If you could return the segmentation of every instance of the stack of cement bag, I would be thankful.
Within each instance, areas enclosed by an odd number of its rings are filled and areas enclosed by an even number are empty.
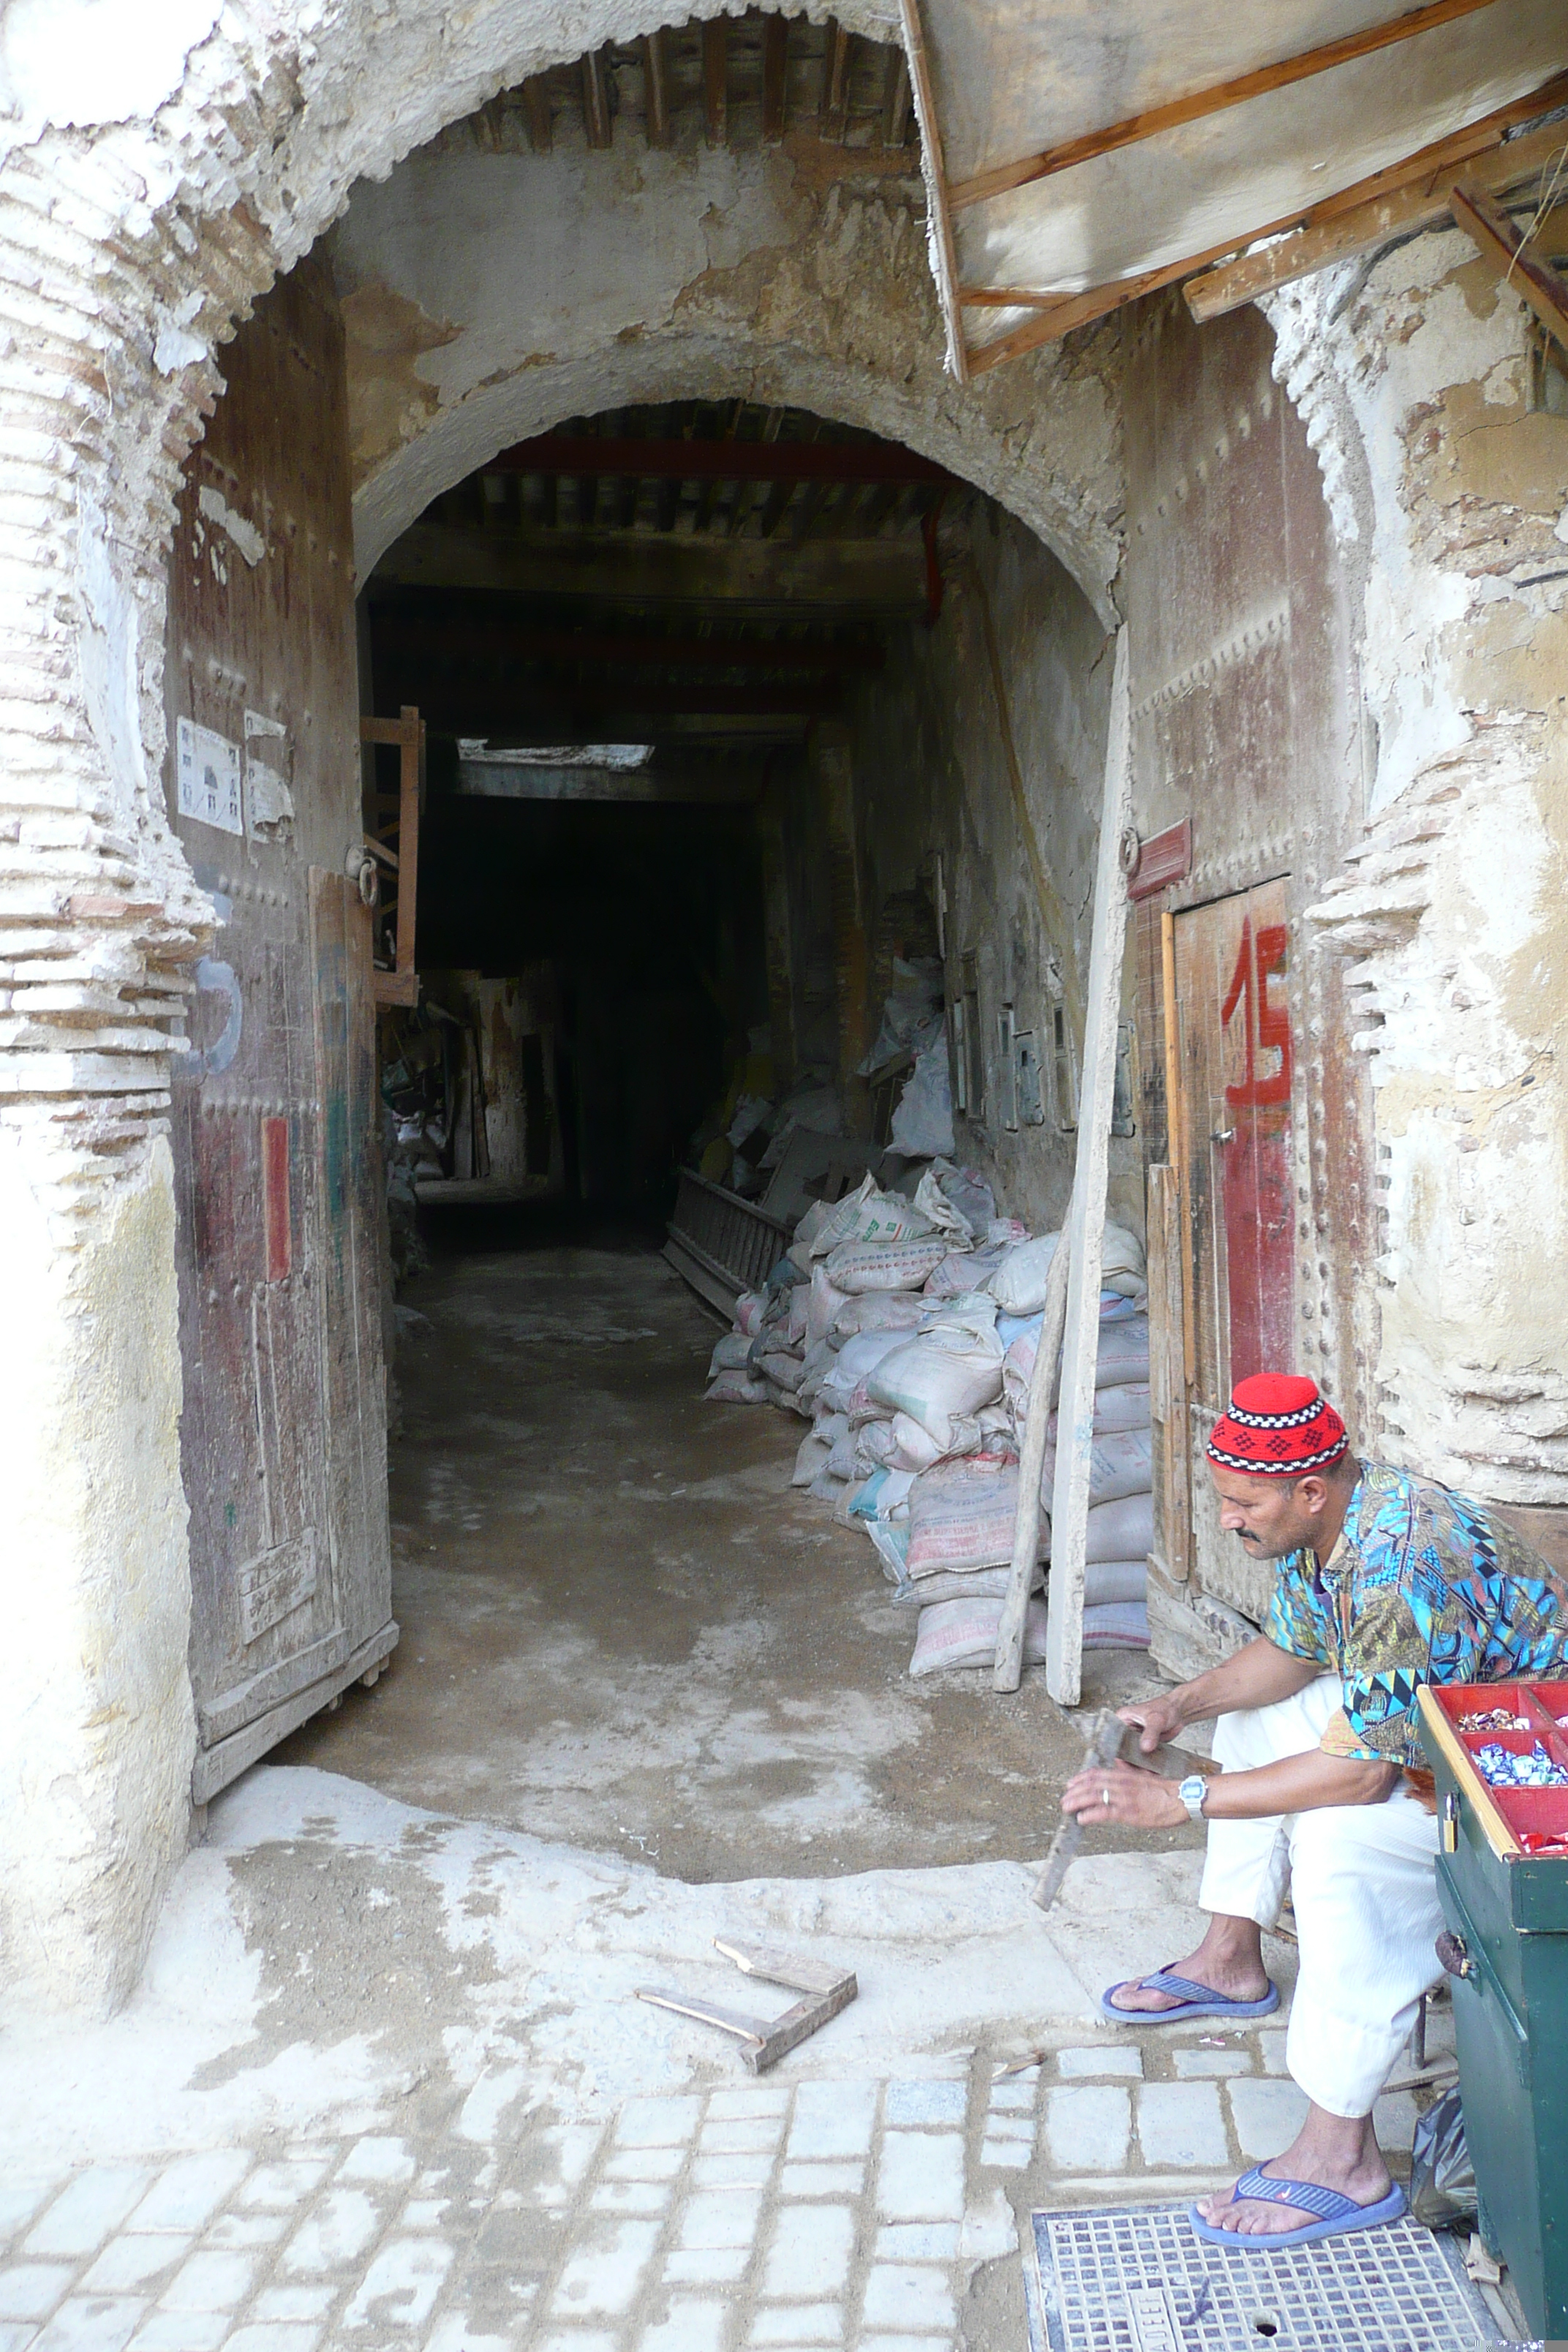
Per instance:
[[[879,1192],[870,1176],[841,1203],[812,1207],[763,1291],[741,1297],[734,1328],[715,1346],[709,1394],[715,1399],[773,1403],[812,1422],[799,1450],[794,1480],[869,1535],[899,1603],[920,1612],[912,1675],[992,1661],[1011,1558],[1021,1432],[1056,1235],[1032,1236],[1017,1221],[997,1216],[990,1190],[977,1175],[937,1159],[922,1176],[912,1201]],[[1106,1227],[1085,1620],[1085,1646],[1146,1647],[1145,1560],[1152,1540],[1148,1338],[1142,1251],[1135,1236],[1111,1223]],[[1045,1465],[1038,1582],[1043,1587],[1055,1470],[1054,1426]],[[1045,1605],[1031,1602],[1025,1659],[1043,1656]]]

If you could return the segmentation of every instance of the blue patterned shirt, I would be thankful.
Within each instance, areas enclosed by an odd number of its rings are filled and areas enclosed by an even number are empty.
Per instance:
[[[1474,1501],[1399,1470],[1365,1462],[1348,1505],[1343,1528],[1326,1565],[1305,1549],[1279,1561],[1266,1635],[1278,1648],[1338,1673],[1343,1684],[1343,1709],[1324,1734],[1322,1747],[1331,1753],[1424,1769],[1415,1696],[1419,1685],[1568,1678],[1568,1578],[1534,1553],[1510,1524]]]

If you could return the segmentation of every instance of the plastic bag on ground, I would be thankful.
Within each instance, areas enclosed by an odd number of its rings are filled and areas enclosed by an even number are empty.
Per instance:
[[[855,1241],[893,1242],[914,1238],[929,1231],[926,1220],[909,1201],[881,1192],[869,1172],[859,1185],[827,1213],[812,1235],[809,1253],[813,1258],[827,1257],[841,1243]]]
[[[958,1208],[940,1180],[938,1168],[947,1163],[934,1163],[922,1173],[914,1195],[914,1204],[928,1219],[933,1230],[950,1234],[965,1246],[973,1240],[973,1229],[967,1216]]]
[[[876,1330],[911,1331],[917,1328],[929,1306],[925,1293],[904,1291],[874,1291],[847,1297],[834,1321],[833,1334],[841,1343],[851,1338]]]
[[[1412,2219],[1429,2230],[1446,2230],[1472,2225],[1478,2218],[1478,2196],[1473,2166],[1468,2151],[1459,2091],[1457,2085],[1446,2090],[1416,2121],[1412,2149],[1409,2201]]]
[[[764,1381],[753,1379],[744,1367],[722,1371],[715,1378],[705,1392],[705,1401],[752,1403],[769,1402],[769,1389]]]
[[[954,1145],[948,1047],[944,1031],[939,1026],[927,1047],[919,1055],[892,1118],[889,1148],[911,1157],[933,1157],[950,1154]]]
[[[868,1395],[919,1423],[946,1453],[950,1448],[951,1423],[958,1416],[972,1416],[1001,1394],[1003,1351],[992,1329],[984,1328],[979,1323],[943,1320],[883,1357],[867,1379]]]
[[[912,1237],[893,1241],[847,1242],[835,1246],[826,1262],[829,1281],[847,1296],[858,1296],[872,1290],[919,1290],[946,1255],[945,1237]]]
[[[710,1360],[709,1379],[715,1378],[720,1371],[742,1368],[746,1365],[752,1342],[749,1337],[739,1330],[721,1335],[715,1344]]]
[[[871,1049],[858,1067],[858,1076],[868,1076],[910,1052],[918,1053],[940,1025],[940,1012],[944,992],[943,966],[937,958],[893,959],[892,984],[885,1000],[879,1032]]]

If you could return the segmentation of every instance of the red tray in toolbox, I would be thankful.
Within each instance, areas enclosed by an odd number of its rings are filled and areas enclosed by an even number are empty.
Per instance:
[[[1472,1758],[1485,1746],[1500,1745],[1515,1753],[1531,1753],[1538,1741],[1555,1763],[1568,1769],[1568,1682],[1434,1685],[1433,1695],[1458,1735],[1461,1746]],[[1568,1838],[1568,1789],[1512,1790],[1487,1784],[1478,1764],[1474,1769],[1497,1810],[1514,1834]],[[1465,1716],[1500,1708],[1530,1718],[1530,1727],[1522,1731],[1469,1732],[1459,1728]]]

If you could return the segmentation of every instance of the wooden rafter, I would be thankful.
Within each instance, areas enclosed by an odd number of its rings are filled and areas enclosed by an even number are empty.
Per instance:
[[[1494,194],[1521,182],[1555,161],[1568,145],[1568,125],[1558,123],[1500,144],[1502,123],[1489,116],[1485,122],[1423,152],[1407,178],[1355,203],[1347,200],[1355,192],[1325,202],[1290,236],[1192,278],[1183,289],[1192,314],[1201,323],[1322,268],[1374,248],[1390,238],[1439,224],[1451,215],[1450,192],[1458,177]],[[1543,99],[1557,104],[1568,98],[1568,76],[1526,101],[1531,112],[1540,111]],[[1518,110],[1503,110],[1511,122]]]
[[[708,145],[716,147],[725,143],[728,127],[728,26],[722,16],[704,22],[701,34],[704,120]]]
[[[521,87],[525,117],[531,148],[535,152],[549,152],[552,142],[552,125],[548,97],[543,78],[536,76],[526,79]]]
[[[1529,234],[1520,229],[1496,198],[1477,186],[1461,184],[1451,192],[1454,220],[1469,236],[1486,258],[1500,272],[1505,283],[1525,300],[1557,342],[1568,351],[1568,279],[1534,248]]]
[[[907,60],[901,51],[889,49],[886,68],[886,82],[880,135],[883,148],[901,150],[907,142],[911,99]]]
[[[645,131],[649,147],[667,148],[671,139],[668,81],[663,29],[657,28],[644,38],[645,79]]]
[[[777,144],[783,140],[785,125],[787,52],[787,22],[784,16],[773,13],[765,19],[763,35],[763,136],[765,144]]]
[[[968,352],[969,369],[974,374],[1039,347],[1177,280],[1188,278],[1254,242],[1348,214],[1399,186],[1431,178],[1434,154],[1455,143],[1451,140],[1423,150],[1305,209],[1253,227],[1202,252],[1159,268],[1068,296],[1047,290],[1036,293],[1029,302],[1040,314],[1009,334]],[[1563,74],[1526,98],[1484,119],[1489,140],[1495,142],[1507,125],[1568,100],[1568,76]],[[1483,126],[1478,124],[1453,138],[1462,141]],[[987,289],[963,289],[963,299]]]
[[[782,482],[922,483],[947,487],[953,479],[944,467],[901,446],[878,441],[764,441],[659,439],[551,433],[514,445],[487,460],[480,470],[487,474],[550,474],[593,478],[631,475],[667,480],[743,480]]]
[[[1494,0],[1427,0],[1427,4],[1379,25],[1141,112],[953,184],[950,195],[954,210],[983,202],[1098,157],[1370,55],[1492,5]]]
[[[595,50],[585,55],[582,61],[583,105],[587,142],[591,149],[607,150],[612,144],[612,128],[604,51]]]
[[[848,90],[851,34],[835,19],[829,24],[825,57],[821,111],[821,135],[828,142],[843,144],[847,126]]]

